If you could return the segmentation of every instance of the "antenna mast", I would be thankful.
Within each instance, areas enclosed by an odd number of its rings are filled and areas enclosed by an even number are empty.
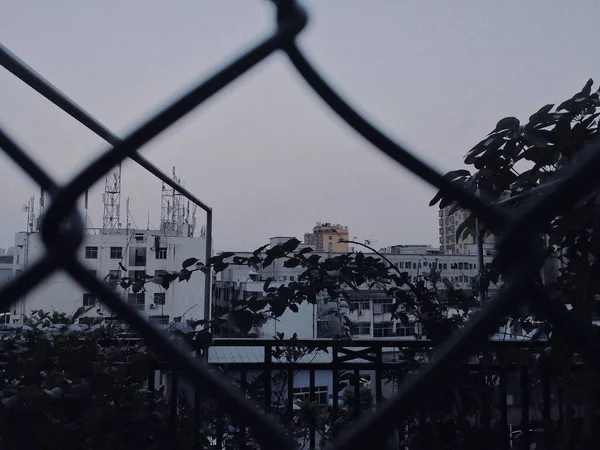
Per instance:
[[[186,218],[187,213],[182,194],[178,191],[162,182],[161,209],[161,219],[160,228],[164,236],[187,236],[188,232],[184,226],[188,221]],[[173,172],[172,179],[180,185],[184,185],[181,179],[176,176],[175,167],[173,167]]]
[[[121,163],[115,170],[107,174],[105,178],[105,189],[102,198],[104,207],[103,222],[103,229],[117,229],[121,227],[120,218],[120,205],[121,183]]]

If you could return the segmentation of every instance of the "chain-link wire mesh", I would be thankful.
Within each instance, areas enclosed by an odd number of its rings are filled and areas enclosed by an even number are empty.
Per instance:
[[[4,48],[0,46],[0,63],[32,87],[107,141],[112,145],[65,185],[59,185],[0,128],[0,148],[51,196],[51,204],[43,220],[41,233],[47,251],[43,258],[2,289],[0,293],[0,307],[6,307],[38,285],[57,270],[63,270],[88,291],[94,293],[111,309],[130,324],[135,330],[185,377],[217,401],[224,411],[251,428],[263,448],[292,449],[296,445],[267,414],[257,414],[257,407],[236,390],[226,388],[220,378],[175,345],[86,269],[76,258],[76,250],[83,240],[84,225],[76,210],[76,200],[104,175],[126,158],[131,158],[209,212],[210,208],[170,179],[137,153],[140,148],[217,92],[276,52],[284,52],[298,72],[327,105],[360,135],[389,157],[438,189],[462,207],[471,211],[494,233],[503,237],[498,249],[498,258],[503,269],[505,284],[497,296],[490,301],[442,346],[438,348],[432,361],[406,382],[396,396],[331,444],[332,448],[347,450],[378,447],[395,425],[395,419],[405,416],[425,395],[430,388],[439,383],[450,383],[457,362],[485,343],[488,334],[502,317],[527,301],[540,313],[545,315],[566,338],[595,366],[600,366],[600,347],[573,315],[568,314],[564,305],[552,299],[533,282],[546,257],[537,235],[549,221],[600,185],[596,175],[600,169],[600,141],[596,140],[583,151],[580,160],[560,171],[552,186],[517,210],[508,210],[486,200],[483,195],[475,196],[453,183],[374,127],[338,95],[319,74],[294,42],[307,23],[308,15],[294,0],[276,2],[276,28],[272,34],[170,104],[122,139],[118,138]]]

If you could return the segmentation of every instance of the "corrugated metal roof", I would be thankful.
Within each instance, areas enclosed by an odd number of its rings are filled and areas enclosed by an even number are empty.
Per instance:
[[[209,348],[209,363],[214,364],[233,364],[256,363],[264,363],[264,347],[255,346],[223,346],[214,346]],[[332,359],[331,352],[317,351],[305,355],[296,361],[289,361],[292,362],[306,364],[323,364],[332,363]],[[347,362],[358,363],[369,363],[370,361],[361,358],[357,358]],[[279,360],[273,357],[273,363],[284,363],[288,362],[284,356]],[[392,348],[383,349],[384,353],[396,351]],[[360,350],[360,348],[352,348],[352,350]]]

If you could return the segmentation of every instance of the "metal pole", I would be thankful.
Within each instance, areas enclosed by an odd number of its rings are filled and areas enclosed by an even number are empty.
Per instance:
[[[212,272],[209,266],[205,273],[204,311],[204,315],[203,319],[207,321],[211,319],[211,276]],[[212,256],[212,209],[210,208],[206,210],[207,223],[206,230],[206,258],[205,265],[208,265],[208,261]],[[209,324],[205,322],[204,329],[209,330]]]
[[[486,297],[485,288],[484,290],[482,286],[481,279],[483,275],[484,267],[483,242],[484,242],[484,233],[482,233],[480,227],[479,220],[477,217],[475,222],[476,230],[477,251],[478,261],[478,266],[479,278],[480,282],[479,285],[480,303],[485,303]]]

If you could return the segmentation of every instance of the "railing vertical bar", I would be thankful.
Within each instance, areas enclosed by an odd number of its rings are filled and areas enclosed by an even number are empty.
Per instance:
[[[272,345],[266,344],[264,350],[264,365],[265,363],[264,372],[264,406],[267,412],[271,412],[272,393],[271,395],[272,381],[271,377],[272,359]]]
[[[551,366],[549,361],[544,361],[541,366],[542,380],[542,414],[544,425],[544,440],[546,448],[550,449],[552,445],[552,430],[551,407],[551,393],[550,378]]]
[[[247,374],[247,370],[243,369],[240,372],[240,385],[245,395],[247,395],[248,387]],[[244,436],[246,436],[247,432],[247,428],[244,423],[240,423],[241,431]]]
[[[337,348],[338,350],[338,344],[334,341],[332,344],[332,417],[333,435],[335,435],[337,431],[337,421],[339,405],[339,385],[340,383],[338,355]]]
[[[481,416],[482,428],[484,433],[489,436],[490,434],[490,424],[491,420],[490,401],[491,398],[489,390],[488,371],[489,356],[489,352],[485,351],[481,361],[480,368],[479,367],[480,372],[482,393],[482,407]]]
[[[418,425],[419,441],[421,444],[421,450],[425,450],[430,448],[427,430],[426,414],[425,409],[421,407],[418,413]]]
[[[170,429],[171,435],[173,440],[175,440],[177,435],[178,415],[178,402],[179,380],[179,375],[177,370],[173,369],[171,373],[171,393],[169,401],[170,403]]]
[[[155,389],[155,385],[156,369],[152,368],[149,370],[148,381],[148,390],[150,391],[154,391]]]
[[[216,449],[221,450],[223,447],[224,423],[223,424],[224,419],[224,415],[222,410],[217,401],[215,405],[216,411],[216,428],[215,426],[216,434]]]
[[[361,387],[360,372],[357,368],[354,371],[354,414],[356,418],[360,417],[361,413],[361,400],[360,396],[361,394],[360,389]]]
[[[294,412],[293,408],[294,404],[294,397],[293,393],[294,385],[294,372],[293,368],[288,370],[287,391],[287,412],[289,420],[293,420]]]
[[[521,399],[521,420],[522,442],[521,448],[524,450],[529,450],[530,442],[530,423],[529,419],[530,399],[530,394],[529,371],[526,365],[521,366],[519,379],[520,383]]]
[[[193,415],[194,433],[196,434],[196,438],[198,438],[198,433],[200,429],[201,425],[201,413],[200,415],[202,399],[200,387],[197,383],[194,387],[194,398],[193,409],[194,407]],[[201,353],[197,351],[196,354],[196,358],[205,362],[208,363],[208,351]]]
[[[379,407],[383,399],[382,390],[382,376],[383,354],[382,347],[378,346],[375,350],[376,357],[375,370],[375,380],[376,406]]]
[[[557,389],[558,424],[557,429],[560,430],[562,436],[564,434],[563,432],[565,424],[564,419],[564,395],[562,387],[558,384]]]
[[[311,408],[310,411],[310,449],[313,450],[316,448],[316,424],[315,409]],[[315,369],[309,369],[309,398],[311,403],[316,402],[315,393]]]
[[[501,366],[499,370],[499,386],[500,408],[500,431],[501,435],[500,440],[502,450],[508,450],[510,447],[510,442],[508,418],[507,389],[507,378],[506,367]]]
[[[240,369],[240,385],[243,391],[246,392],[248,387],[247,376],[247,371],[246,369],[242,369],[241,371]]]

